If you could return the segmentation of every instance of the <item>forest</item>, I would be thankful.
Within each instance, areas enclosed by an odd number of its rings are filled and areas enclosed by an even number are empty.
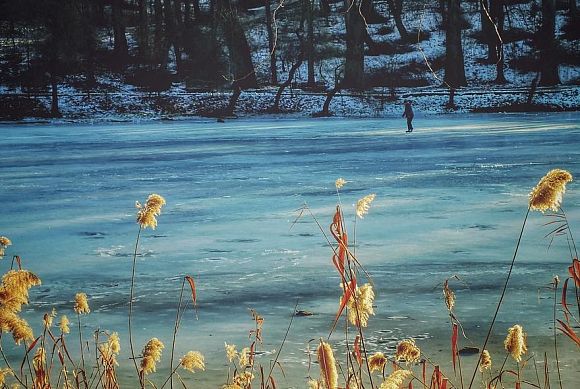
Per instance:
[[[493,104],[498,95],[513,96],[515,90],[520,100],[503,102],[530,109],[543,105],[533,99],[544,91],[557,94],[555,101],[572,101],[557,108],[578,109],[580,14],[575,0],[344,0],[274,0],[22,0],[18,1],[0,0],[0,119],[19,119],[27,117],[93,117],[97,113],[107,112],[117,115],[140,112],[227,117],[242,112],[264,113],[307,112],[317,116],[328,116],[333,113],[331,102],[335,96],[346,96],[346,110],[356,111],[357,104],[349,104],[349,98],[381,115],[387,103],[409,97],[427,96],[422,105],[427,109],[436,94],[446,109],[453,109],[462,104],[473,111]],[[483,100],[462,94],[479,90]]]

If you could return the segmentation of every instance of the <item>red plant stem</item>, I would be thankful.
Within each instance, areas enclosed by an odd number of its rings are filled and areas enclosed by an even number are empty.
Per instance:
[[[560,389],[563,389],[559,363],[558,351],[557,346],[557,341],[556,318],[556,308],[557,296],[558,284],[556,280],[554,280],[554,293],[553,316],[553,327],[554,343],[554,347],[558,376]]]

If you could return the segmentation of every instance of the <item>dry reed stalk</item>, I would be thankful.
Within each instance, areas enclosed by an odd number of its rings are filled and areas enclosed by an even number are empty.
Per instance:
[[[413,374],[410,370],[399,369],[390,374],[381,384],[380,389],[401,389],[404,382],[408,378],[413,376]]]
[[[144,387],[144,375],[137,365],[135,356],[132,332],[132,324],[133,308],[134,292],[136,268],[136,259],[141,232],[148,227],[155,229],[157,226],[157,218],[161,213],[161,209],[166,203],[165,199],[161,196],[157,194],[150,194],[144,206],[137,201],[135,205],[138,210],[136,220],[139,225],[139,228],[135,244],[133,256],[131,278],[129,306],[128,323],[128,329],[131,358],[133,361],[135,369],[139,377],[141,387]]]
[[[5,249],[9,246],[13,244],[12,243],[10,239],[4,236],[0,236],[0,259],[2,259],[5,253]]]
[[[338,376],[336,366],[336,362],[334,356],[333,351],[330,345],[321,339],[317,349],[318,363],[319,361],[321,379],[325,389],[338,389]]]
[[[523,328],[519,323],[508,329],[508,334],[504,342],[504,346],[506,350],[513,357],[516,362],[521,362],[523,353],[524,355],[527,351],[527,346],[526,342],[527,334],[523,330]]]

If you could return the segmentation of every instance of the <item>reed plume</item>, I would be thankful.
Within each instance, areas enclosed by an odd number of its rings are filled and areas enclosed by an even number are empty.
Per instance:
[[[62,315],[60,319],[59,326],[60,329],[63,334],[67,334],[70,333],[70,329],[69,326],[70,322],[67,316],[66,315]]]
[[[4,236],[0,236],[0,259],[2,259],[5,253],[5,249],[10,245],[13,243],[8,238]]]
[[[553,169],[546,174],[532,190],[529,195],[529,203],[530,209],[544,212],[548,209],[557,212],[561,204],[563,196],[565,192],[567,183],[572,181],[573,177],[568,171],[560,169]]]
[[[115,367],[118,366],[117,357],[120,352],[120,343],[118,333],[114,332],[109,337],[106,343],[99,345],[98,349],[100,355],[100,359],[99,361],[103,368],[102,381],[103,389],[119,389]]]
[[[490,354],[487,350],[483,350],[481,358],[481,362],[479,368],[482,373],[484,370],[488,370],[491,368],[492,364],[492,360]]]
[[[412,376],[412,372],[408,370],[399,369],[390,374],[383,382],[380,387],[380,389],[401,389],[403,384],[406,379]]]
[[[325,389],[338,389],[338,376],[336,367],[336,363],[333,352],[331,346],[327,343],[321,340],[320,344],[317,349],[317,353],[321,376],[321,380]]]
[[[15,313],[8,309],[2,307],[0,310],[0,330],[3,332],[11,333],[16,344],[19,344],[23,341],[30,341],[34,340],[33,332],[27,321],[21,318]]]
[[[238,359],[239,365],[242,369],[250,364],[250,348],[246,347],[241,350],[241,351],[238,356]]]
[[[32,363],[34,371],[35,376],[34,378],[33,387],[41,389],[50,388],[49,377],[46,368],[46,353],[44,347],[39,347],[34,355]]]
[[[444,300],[448,310],[451,311],[455,305],[455,293],[449,288],[448,284],[448,280],[446,280],[444,284],[443,290]]]
[[[194,369],[200,370],[204,371],[205,369],[204,357],[200,352],[190,351],[180,360],[180,364],[184,369],[194,373]]]
[[[335,182],[336,189],[340,189],[341,188],[348,182],[342,178],[338,178]]]
[[[234,360],[233,359],[237,358],[238,354],[237,350],[236,349],[236,345],[232,344],[230,345],[226,343],[225,342],[225,346],[226,356],[229,362],[231,362]]]
[[[508,329],[508,334],[504,342],[504,346],[506,350],[511,354],[515,361],[520,362],[523,354],[527,353],[527,334],[523,330],[522,326],[516,324]]]
[[[0,286],[0,305],[3,309],[7,309],[15,313],[20,312],[21,308],[23,304],[28,304],[29,290],[33,286],[41,285],[41,280],[34,274],[26,270],[11,270],[2,276],[2,282]]]
[[[233,381],[234,385],[237,385],[242,388],[249,388],[251,387],[251,383],[254,378],[254,374],[248,371],[245,371],[235,376]]]
[[[88,304],[87,295],[84,293],[76,293],[75,298],[74,311],[78,314],[86,314],[90,313],[90,309]]]
[[[151,338],[145,346],[142,352],[141,369],[142,373],[145,375],[156,371],[156,362],[159,362],[161,359],[162,349],[164,348],[164,344],[156,338]]]
[[[369,367],[371,372],[375,371],[376,370],[382,372],[386,364],[387,360],[386,356],[381,352],[377,352],[368,359]]]
[[[414,363],[419,361],[421,353],[420,349],[416,345],[414,339],[407,339],[398,343],[395,358],[398,360],[404,360],[408,363]]]
[[[317,380],[310,379],[308,382],[308,389],[322,389],[322,387],[321,383]]]
[[[3,387],[5,384],[6,377],[10,375],[14,375],[13,371],[9,368],[1,368],[0,371],[0,387]]]
[[[156,217],[160,215],[162,206],[166,204],[165,199],[161,196],[157,194],[150,194],[144,206],[137,202],[136,201],[136,206],[139,210],[137,214],[137,223],[144,229],[148,227],[155,229],[157,225],[157,221]]]
[[[375,295],[371,284],[367,283],[362,286],[355,288],[355,293],[352,293],[347,303],[348,311],[348,318],[350,323],[358,327],[366,327],[368,324],[368,320],[371,315],[374,315],[373,303]]]
[[[357,201],[356,210],[356,215],[360,218],[362,219],[368,212],[370,208],[370,205],[375,198],[377,196],[374,194],[370,194],[362,198]]]
[[[52,327],[54,319],[57,315],[56,310],[57,309],[53,308],[50,314],[44,314],[43,319],[43,323],[46,328],[48,328]]]

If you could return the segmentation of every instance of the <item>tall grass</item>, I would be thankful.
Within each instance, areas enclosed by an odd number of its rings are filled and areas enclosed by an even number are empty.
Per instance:
[[[368,352],[366,331],[375,314],[375,285],[357,250],[356,226],[370,213],[375,194],[364,196],[356,203],[352,224],[348,225],[341,199],[341,189],[348,181],[339,178],[335,183],[338,203],[329,226],[330,235],[307,205],[303,207],[299,216],[311,215],[330,248],[330,264],[338,274],[341,283],[336,290],[338,301],[336,312],[329,320],[329,333],[317,340],[316,355],[318,374],[311,375],[308,369],[308,388],[392,389],[417,387],[435,389],[482,387],[492,389],[510,386],[550,389],[555,381],[559,388],[563,389],[562,373],[567,368],[560,365],[558,349],[580,347],[580,339],[575,329],[580,323],[580,265],[572,232],[566,216],[561,206],[566,185],[573,178],[568,172],[556,169],[549,172],[532,191],[507,274],[481,347],[477,348],[477,360],[469,382],[465,381],[466,366],[462,363],[461,346],[467,335],[455,308],[457,304],[453,283],[463,281],[452,275],[442,281],[443,302],[440,307],[449,315],[451,371],[447,372],[435,361],[422,350],[416,340],[411,338],[399,340],[395,352]],[[22,308],[28,304],[29,290],[42,282],[35,274],[22,268],[22,260],[14,254],[11,268],[5,272],[0,285],[0,354],[5,366],[0,368],[0,388],[17,387],[37,389],[59,388],[72,389],[117,389],[121,387],[117,371],[120,361],[120,339],[117,333],[96,329],[91,337],[84,333],[83,317],[91,314],[89,297],[81,292],[76,294],[70,308],[77,316],[77,334],[71,334],[69,318],[52,310],[43,314],[42,334],[34,336],[31,326],[21,315]],[[551,321],[553,326],[553,355],[557,378],[551,377],[548,350],[532,350],[523,324],[514,323],[505,335],[495,334],[493,329],[505,297],[509,292],[509,283],[528,217],[536,210],[546,214],[551,231],[545,236],[552,240],[563,236],[568,244],[571,262],[568,270],[569,276],[562,282],[557,277],[552,280],[553,305]],[[147,228],[155,228],[165,200],[160,195],[151,194],[144,205],[138,204],[137,221],[139,226],[133,254],[129,290],[128,330],[131,360],[135,370],[133,380],[126,383],[127,387],[173,388],[174,384],[186,388],[192,384],[181,374],[205,371],[206,363],[203,353],[190,350],[176,362],[175,349],[185,311],[192,306],[197,316],[197,290],[195,280],[189,275],[180,276],[181,284],[177,305],[167,372],[153,380],[151,376],[158,373],[158,364],[164,364],[164,343],[155,337],[149,338],[139,354],[133,338],[135,285],[138,278],[136,268],[141,232]],[[239,349],[236,345],[225,343],[224,358],[227,364],[222,387],[226,389],[272,389],[284,387],[275,373],[285,374],[279,358],[293,323],[293,315],[273,360],[266,366],[258,356],[263,348],[263,327],[266,319],[253,309],[249,311],[254,325],[248,331],[248,344]],[[20,358],[9,358],[3,348],[4,334],[12,334],[12,342],[23,349]],[[0,255],[4,255],[12,243],[7,237],[0,236]],[[332,335],[340,331],[345,343],[339,347],[332,344]],[[487,346],[502,344],[506,351],[492,356]],[[535,355],[543,355],[544,371],[538,371]],[[70,347],[78,347],[78,358],[72,351]],[[566,336],[558,343],[558,331]],[[192,298],[184,297],[187,289]]]

